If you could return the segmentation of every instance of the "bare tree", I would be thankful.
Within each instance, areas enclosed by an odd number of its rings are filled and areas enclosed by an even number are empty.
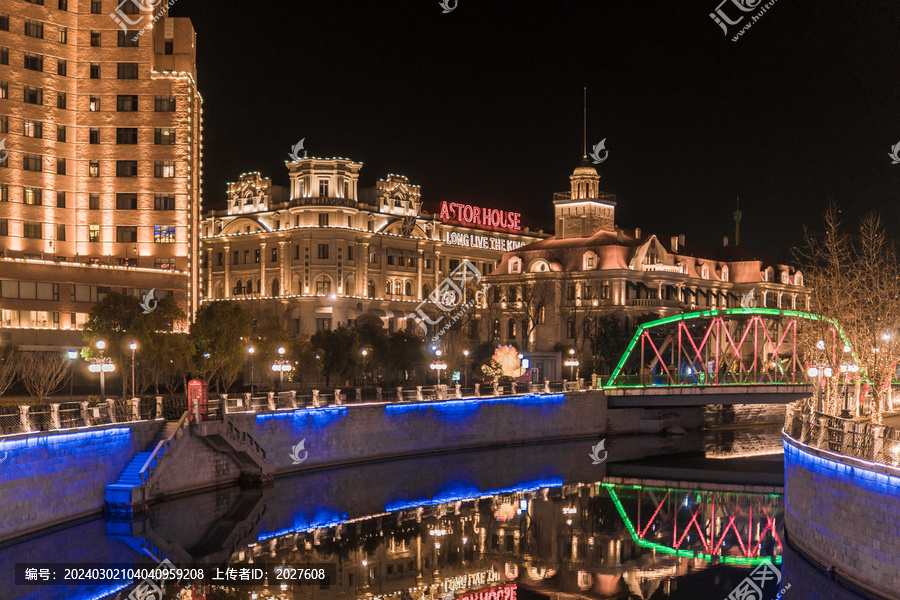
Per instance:
[[[527,350],[533,350],[533,343],[531,336],[537,325],[543,322],[547,311],[552,309],[555,293],[555,283],[545,278],[532,276],[522,280],[521,293],[517,295],[515,300],[507,297],[506,306],[506,312],[510,317],[518,320],[522,323],[523,331],[523,338],[526,342]]]
[[[10,346],[4,348],[0,348],[0,396],[2,396],[12,384],[16,381],[19,376],[21,357],[21,353],[17,352],[14,347]]]
[[[574,327],[574,335],[573,344],[580,352],[584,354],[584,345],[595,332],[598,319],[602,314],[598,301],[599,290],[591,286],[591,282],[582,279],[581,294],[578,294],[578,281],[570,277],[561,282],[560,297],[556,304],[564,327],[570,320]]]
[[[30,395],[40,402],[58,390],[67,379],[69,364],[58,352],[29,352],[22,354],[19,371],[22,380]]]

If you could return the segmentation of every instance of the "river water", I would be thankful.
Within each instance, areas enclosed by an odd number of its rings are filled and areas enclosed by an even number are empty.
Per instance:
[[[592,441],[574,441],[445,454],[311,472],[278,479],[265,490],[222,489],[160,504],[133,521],[88,520],[0,549],[1,599],[125,599],[135,588],[125,581],[76,586],[10,586],[15,563],[95,563],[156,564],[165,558],[176,567],[206,568],[206,579],[168,583],[163,598],[227,600],[366,598],[377,600],[533,600],[574,598],[774,600],[781,590],[786,600],[857,599],[809,567],[784,542],[783,468],[779,427],[697,431],[681,437],[636,436],[608,438],[597,465],[591,457]],[[234,567],[236,579],[242,569],[279,566],[289,569],[327,569],[328,584],[277,580],[274,575],[254,584],[214,580],[216,566]],[[741,595],[756,582],[761,582],[762,595]]]

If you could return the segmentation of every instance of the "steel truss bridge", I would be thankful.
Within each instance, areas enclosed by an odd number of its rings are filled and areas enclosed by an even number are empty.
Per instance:
[[[664,386],[793,385],[808,383],[805,366],[798,350],[798,330],[804,321],[820,321],[822,317],[810,313],[764,308],[741,308],[687,313],[644,323],[639,327],[605,386],[613,388]],[[841,329],[832,327],[827,345],[833,350],[848,344]]]

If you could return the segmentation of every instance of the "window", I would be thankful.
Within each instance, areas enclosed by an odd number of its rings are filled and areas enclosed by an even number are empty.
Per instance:
[[[58,34],[58,42],[62,44],[67,44],[67,27],[59,27]],[[64,0],[60,0],[61,4]]]
[[[569,284],[567,287],[567,301],[575,301],[576,297],[577,289],[575,284]]]
[[[566,335],[568,339],[575,339],[575,320],[571,318],[566,321]]]
[[[155,98],[155,112],[174,112],[176,109],[176,102],[174,96],[163,96],[157,95]]]
[[[507,336],[510,340],[516,338],[517,334],[517,321],[511,318],[508,322],[508,334]]]
[[[348,246],[347,251],[347,260],[350,261],[354,261],[354,247],[352,246]]]
[[[101,79],[101,67],[100,63],[90,63],[90,73],[89,75],[90,79]]]
[[[318,216],[319,223],[319,227],[328,227],[329,223],[329,215],[326,213],[320,213]]]
[[[42,205],[42,190],[39,188],[34,188],[26,187],[23,191],[23,203],[30,205]]]
[[[56,140],[59,142],[66,142],[66,126],[58,124],[56,128]]]
[[[116,241],[120,243],[130,243],[137,242],[137,226],[116,226]]]
[[[26,52],[24,55],[24,68],[28,70],[39,71],[43,72],[43,55]]]
[[[137,205],[138,201],[136,193],[116,193],[116,210],[137,210],[138,206]]]
[[[89,130],[89,144],[100,144],[100,135],[99,128],[91,127]]]
[[[603,281],[601,284],[600,298],[606,300],[610,299],[610,285],[608,281]]]
[[[117,63],[117,79],[138,79],[138,63]]]
[[[100,165],[99,161],[93,160],[89,162],[89,177],[99,177],[100,173]]]
[[[318,259],[329,259],[329,248],[328,244],[318,244]]]
[[[273,247],[271,250],[270,262],[277,262],[278,258],[278,249]]]
[[[508,300],[511,302],[518,302],[518,287],[514,285],[510,285],[508,291]]]
[[[161,193],[156,193],[154,199],[154,210],[175,210],[175,197],[172,195]]]
[[[316,318],[316,331],[320,332],[331,331],[331,318]]]
[[[0,115],[0,133],[8,133],[8,118],[6,115],[2,115],[1,117]],[[9,161],[5,161],[3,162],[7,162]]]
[[[260,261],[261,253],[260,249],[256,249],[255,251],[254,258],[254,262],[258,264]]]
[[[118,47],[137,47],[139,38],[136,36],[134,32],[128,31],[118,30]],[[128,6],[132,5],[132,2],[125,5]]]
[[[369,255],[369,262],[372,264],[377,264],[378,262],[378,255],[374,252],[370,252]]]
[[[175,145],[175,128],[155,128],[155,145]]]
[[[0,202],[8,202],[9,200],[8,192],[9,192],[8,184],[0,184]]]
[[[42,170],[42,163],[40,155],[30,154],[24,154],[23,165],[24,170],[28,171],[41,172]]]
[[[326,277],[323,276],[316,280],[316,296],[326,296],[330,295],[330,280]]]
[[[0,99],[8,99],[8,82],[4,81],[0,81]]]
[[[24,221],[23,224],[24,229],[23,234],[24,238],[39,239],[43,237],[42,232],[42,223],[34,221]]]
[[[0,13],[0,30],[5,31],[9,31],[9,14],[5,13]]]
[[[175,259],[171,258],[156,258],[154,261],[154,267],[157,269],[172,271],[176,270]]]
[[[168,226],[156,225],[154,228],[154,243],[175,243],[176,239],[175,226]]]
[[[67,76],[67,61],[63,59],[57,59],[57,74],[60,76]]]
[[[167,55],[174,55],[174,39],[165,39],[164,54]]]
[[[8,236],[8,219],[6,218],[0,218],[0,236]]]
[[[0,47],[0,65],[9,65],[9,51],[8,47]]]
[[[42,121],[37,121],[29,120],[25,119],[23,125],[23,135],[27,137],[36,138],[42,138]]]
[[[24,32],[26,36],[42,39],[43,37],[43,22],[27,19],[26,18],[24,26]]]
[[[155,161],[154,170],[154,177],[172,178],[175,177],[175,161]]]
[[[57,92],[57,109],[67,109],[67,96],[65,92]]]
[[[99,31],[93,31],[93,29],[90,33],[90,45],[93,47],[97,47],[101,46],[101,35]]]
[[[138,172],[137,161],[131,160],[118,160],[116,168],[116,177],[138,177]]]
[[[66,158],[57,158],[57,175],[66,175]]]
[[[117,128],[117,144],[124,145],[136,145],[138,142],[138,128]]]
[[[328,197],[329,193],[329,184],[328,180],[323,179],[319,181],[319,197]]]
[[[89,242],[101,242],[100,235],[100,227],[97,225],[89,225]]]
[[[244,264],[248,264],[249,262],[249,250],[244,250]]]
[[[137,112],[138,108],[138,95],[117,95],[117,112]]]
[[[499,320],[495,320],[493,321],[492,332],[492,337],[495,338],[499,338],[500,336],[500,322]]]
[[[66,208],[66,192],[59,190],[57,193],[57,198],[56,203],[58,208]]]
[[[101,0],[91,0],[90,9],[91,7],[91,14],[102,14],[102,4]]]
[[[395,265],[395,257],[392,255],[388,255],[387,258],[387,265],[391,266]]]
[[[40,6],[44,6],[44,0],[25,0],[26,2]]]
[[[66,241],[66,229],[64,224],[58,224],[56,228],[56,237],[57,241]]]
[[[96,96],[90,96],[89,101],[89,111],[96,112],[100,111],[100,98]]]
[[[89,210],[100,210],[100,198],[99,194],[93,194],[93,193],[89,195]]]
[[[42,88],[38,88],[29,86],[24,86],[24,102],[31,104],[42,105],[43,99],[43,92]]]
[[[411,282],[407,281],[405,284],[405,295],[408,296],[412,296],[412,287]]]

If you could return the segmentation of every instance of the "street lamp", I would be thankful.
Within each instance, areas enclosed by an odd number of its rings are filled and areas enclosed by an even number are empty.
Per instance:
[[[465,376],[464,381],[464,387],[468,388],[468,382],[469,360],[469,356],[470,352],[467,349],[463,351],[464,359]]]
[[[253,357],[255,350],[251,345],[247,350],[249,355],[250,369],[250,380],[251,396],[253,393]]]
[[[430,365],[430,369],[437,371],[437,382],[439,386],[441,379],[441,370],[447,369],[447,365],[446,362],[435,360]]]
[[[130,343],[130,348],[132,352],[132,399],[135,398],[135,352],[137,348],[137,345],[134,341]]]
[[[91,360],[88,371],[100,373],[101,395],[101,402],[105,402],[105,374],[108,372],[113,372],[115,367],[110,358],[104,356],[103,354],[106,344],[103,340],[98,340],[95,345],[100,352],[100,356]]]
[[[74,350],[70,350],[66,352],[70,363],[70,402],[74,401],[73,400],[73,393],[74,371],[71,361],[73,361],[78,357],[78,352]]]
[[[361,351],[361,354],[363,358],[363,372],[364,386],[365,384],[367,379],[366,370],[367,372],[366,365],[366,358],[368,353],[367,349],[363,348]]]
[[[569,352],[570,358],[565,361],[564,365],[570,367],[570,377],[574,382],[574,369],[580,365],[580,362],[574,357],[575,353],[575,349],[570,349]]]
[[[293,370],[290,362],[284,359],[285,348],[280,346],[277,350],[279,357],[271,367],[272,371],[279,373],[280,385],[280,391],[284,391],[284,373]]]
[[[823,362],[817,362],[808,369],[808,376],[816,380],[817,394],[817,412],[823,412],[823,405],[824,401],[822,391],[822,384],[823,378],[831,378],[833,374],[832,368]]]

